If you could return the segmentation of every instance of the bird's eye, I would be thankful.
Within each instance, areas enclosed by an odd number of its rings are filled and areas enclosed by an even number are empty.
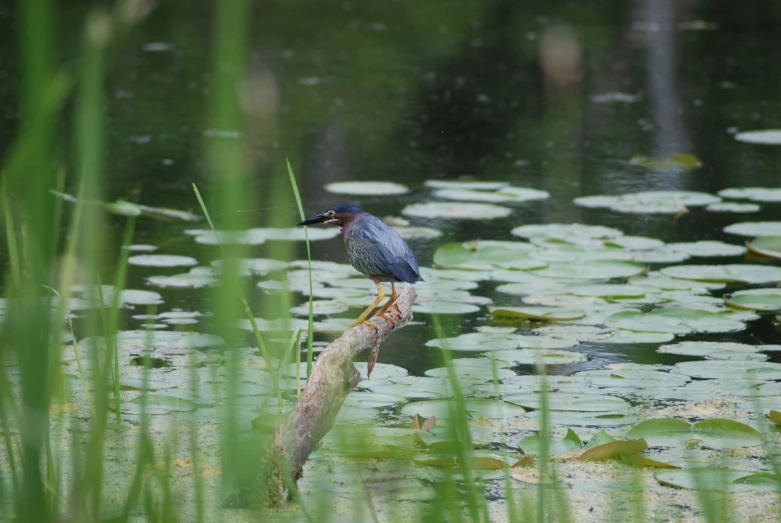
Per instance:
[[[333,217],[335,216],[335,212],[332,210],[327,212],[329,217]]]

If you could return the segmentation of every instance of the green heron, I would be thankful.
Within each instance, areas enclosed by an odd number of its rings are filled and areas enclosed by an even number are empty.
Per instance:
[[[418,264],[409,246],[394,229],[375,216],[349,204],[339,204],[322,213],[311,217],[297,224],[301,226],[325,223],[339,226],[347,249],[348,258],[353,267],[374,282],[377,288],[378,297],[359,317],[350,327],[363,323],[376,328],[376,324],[365,320],[384,298],[385,294],[380,282],[391,282],[392,292],[390,299],[376,315],[384,318],[394,325],[393,320],[384,314],[398,297],[395,282],[404,282],[412,284],[422,280]]]

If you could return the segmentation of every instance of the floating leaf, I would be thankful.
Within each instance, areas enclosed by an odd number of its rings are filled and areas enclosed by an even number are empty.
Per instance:
[[[617,229],[601,226],[578,224],[574,223],[572,224],[537,224],[520,226],[512,229],[511,234],[525,238],[542,237],[561,239],[585,237],[585,238],[600,239],[616,238],[623,235],[623,232]]]
[[[198,264],[197,260],[191,257],[172,255],[136,255],[128,258],[128,263],[131,265],[157,267],[193,266]]]
[[[621,458],[638,454],[648,448],[647,444],[643,439],[629,441],[615,441],[606,443],[592,447],[579,456],[578,460],[583,461],[600,461]]]
[[[512,211],[508,208],[493,204],[483,203],[451,202],[453,203],[435,202],[410,204],[402,210],[402,214],[410,216],[425,218],[460,219],[467,220],[481,220],[501,218],[509,215]]]
[[[518,347],[518,336],[512,335],[492,333],[484,333],[479,332],[465,334],[452,338],[436,339],[428,341],[425,345],[427,346],[459,351],[488,351],[509,349]]]
[[[690,170],[702,166],[701,161],[694,154],[678,154],[663,158],[651,158],[640,155],[633,156],[630,160],[630,165],[638,165],[653,170]]]
[[[491,191],[461,188],[447,188],[436,190],[434,196],[440,198],[451,200],[485,202],[501,203],[506,202],[521,202],[545,199],[549,198],[550,194],[546,191],[522,187],[504,186],[496,190]]]
[[[781,259],[781,236],[760,236],[746,243],[747,248],[752,252],[765,256]]]
[[[781,411],[771,410],[768,415],[769,419],[775,423],[776,424],[781,426]]]
[[[756,204],[746,203],[723,202],[707,205],[706,210],[710,212],[735,213],[752,213],[760,211],[760,206]]]
[[[491,264],[499,262],[517,262],[519,258],[524,258],[522,253],[535,249],[531,245],[519,242],[506,242],[507,244],[516,243],[518,246],[502,246],[484,245],[479,241],[461,243],[448,243],[438,248],[434,254],[434,264],[443,267],[458,267],[474,265],[481,262]],[[545,263],[538,260],[528,260],[528,265],[522,268],[532,268],[545,267]]]
[[[440,189],[460,189],[483,190],[496,190],[508,185],[510,182],[490,181],[462,180],[425,180],[425,186]]]
[[[759,485],[741,484],[738,480],[754,475],[745,471],[710,466],[706,467],[699,467],[679,470],[664,470],[656,471],[654,475],[660,484],[677,488],[704,491],[732,492],[763,491],[772,491],[777,489],[777,482],[773,485]]]
[[[675,278],[702,281],[725,282],[739,282],[757,284],[777,282],[781,282],[781,268],[763,265],[741,264],[743,265],[686,265],[667,267],[660,269],[661,274]]]
[[[629,213],[649,213],[676,214],[689,207],[712,205],[721,201],[719,197],[706,193],[687,191],[642,191],[634,193],[629,193],[618,196],[601,195],[576,198],[573,202],[578,205],[595,208],[608,208],[615,211]]]
[[[646,287],[636,286],[624,284],[585,284],[583,285],[569,285],[563,289],[566,293],[582,296],[609,297],[615,298],[636,297],[642,296],[651,291]]]
[[[761,187],[744,187],[742,188],[730,188],[719,191],[718,195],[725,198],[746,199],[753,201],[764,202],[781,202],[781,188]]]
[[[691,439],[700,439],[706,447],[721,449],[751,446],[760,444],[763,436],[755,429],[745,424],[727,419],[710,419],[691,424],[684,421],[670,418],[658,418],[641,422],[630,429],[625,437],[629,439],[643,438],[652,446],[667,446],[680,447],[685,446],[687,441]]]
[[[710,379],[735,379],[750,382],[757,380],[772,381],[781,380],[781,364],[769,362],[747,361],[706,360],[700,361],[678,362],[673,368],[673,372],[680,373],[693,378]]]
[[[626,456],[622,456],[622,461],[632,466],[639,467],[666,469],[680,469],[680,467],[646,457],[637,455],[630,455]]]
[[[642,313],[631,311],[618,312],[608,317],[605,323],[610,326],[632,331],[649,332],[657,332],[677,334],[684,334],[696,332],[733,332],[742,330],[747,327],[744,323],[726,318],[720,314],[701,309],[678,307],[669,307],[654,310],[648,313]]]
[[[350,195],[369,195],[373,196],[386,195],[396,195],[408,193],[409,189],[403,185],[394,182],[374,181],[345,181],[343,182],[335,182],[324,185],[325,190],[330,193]]]
[[[335,227],[309,227],[305,229],[300,227],[292,228],[256,228],[240,231],[217,231],[216,235],[212,230],[198,229],[185,231],[185,233],[194,236],[197,243],[209,245],[228,244],[261,245],[267,241],[304,241],[308,237],[309,241],[315,241],[331,239],[340,235],[339,229]]]
[[[753,289],[742,291],[738,291],[729,295],[724,295],[724,302],[728,305],[740,309],[746,309],[764,312],[771,312],[781,310],[781,288],[770,288],[766,289]]]
[[[416,303],[413,307],[413,311],[417,313],[436,314],[453,314],[457,315],[474,313],[479,311],[480,307],[470,304],[438,300],[434,300],[423,303]]]
[[[657,352],[661,353],[676,354],[690,356],[698,356],[710,359],[755,359],[761,355],[764,360],[764,355],[757,354],[761,347],[738,343],[726,342],[687,341],[674,344],[660,346]]]
[[[581,310],[576,310],[554,307],[509,307],[489,306],[488,309],[490,313],[496,316],[520,318],[547,321],[565,321],[574,320],[583,317],[585,313]]]
[[[754,144],[781,145],[781,129],[769,129],[763,130],[745,131],[738,133],[734,136],[737,141]]]
[[[588,359],[586,355],[578,352],[562,350],[538,349],[518,349],[514,350],[504,350],[491,353],[490,357],[500,361],[502,366],[529,365],[542,364],[546,365],[569,364],[586,361]]]
[[[142,410],[141,403],[146,402],[145,414],[154,415],[162,415],[169,414],[173,412],[187,412],[197,409],[197,404],[191,401],[170,395],[161,393],[153,393],[146,393],[133,399],[128,402],[121,402],[121,411],[126,414],[141,414]],[[112,410],[116,410],[112,404]]]
[[[565,392],[546,392],[548,405],[548,410],[568,412],[621,412],[627,410],[631,407],[630,403],[618,397],[595,394],[581,394]],[[543,393],[532,392],[530,393],[520,393],[508,394],[501,396],[505,401],[535,410],[540,410],[543,400]]]
[[[746,251],[744,246],[730,244],[718,241],[696,241],[698,242],[678,243],[671,243],[666,245],[666,248],[675,251],[683,252],[694,257],[722,257],[743,255]]]
[[[406,240],[423,239],[432,239],[442,236],[442,232],[438,230],[428,227],[418,227],[396,226],[394,228],[399,235]]]
[[[603,444],[616,441],[617,440],[611,436],[603,430],[602,430],[595,434],[594,434],[584,447],[584,450],[590,450],[590,449]]]
[[[606,260],[604,261],[591,261],[574,263],[549,264],[548,267],[541,269],[535,271],[535,275],[552,278],[575,280],[602,280],[622,278],[638,275],[645,271],[645,266],[631,262]]]
[[[687,376],[655,370],[617,369],[602,369],[577,372],[573,377],[584,378],[595,387],[603,387],[641,390],[648,389],[658,390],[667,388],[684,386],[690,380]]]
[[[548,441],[547,454],[550,456],[568,454],[578,451],[582,446],[582,442],[580,437],[575,432],[568,428],[564,437],[558,441]],[[544,441],[540,435],[525,436],[517,445],[524,454],[529,454],[540,455]]]
[[[724,228],[724,232],[732,234],[750,237],[771,236],[781,236],[781,221],[764,221],[760,222],[741,222],[730,225]]]
[[[209,268],[201,267],[196,267],[186,273],[169,276],[150,276],[145,279],[151,285],[159,287],[182,288],[199,288],[217,284],[218,280],[214,273]]]

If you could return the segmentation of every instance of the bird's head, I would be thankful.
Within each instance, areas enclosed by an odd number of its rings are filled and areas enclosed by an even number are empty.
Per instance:
[[[322,213],[310,217],[298,223],[298,226],[321,224],[333,224],[342,227],[358,216],[366,212],[354,206],[347,204],[339,204],[329,209]]]

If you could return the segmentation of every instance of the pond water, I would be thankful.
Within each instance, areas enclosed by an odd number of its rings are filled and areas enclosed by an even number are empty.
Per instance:
[[[446,244],[482,240],[531,242],[536,252],[519,254],[519,262],[542,263],[524,272],[552,271],[541,277],[565,285],[640,283],[644,273],[587,265],[595,260],[637,263],[653,272],[686,265],[756,265],[781,271],[780,260],[731,251],[728,255],[677,257],[655,243],[607,245],[617,234],[598,235],[590,242],[586,230],[518,235],[510,231],[531,224],[584,224],[615,228],[626,236],[656,239],[666,244],[702,241],[724,242],[739,247],[753,236],[727,233],[723,228],[739,222],[781,221],[781,198],[721,198],[759,206],[728,209],[753,212],[717,212],[672,193],[650,201],[594,207],[576,204],[575,198],[652,191],[688,191],[711,194],[733,187],[781,188],[781,146],[736,140],[739,132],[781,128],[779,85],[781,10],[777,2],[681,2],[654,0],[621,2],[471,1],[433,3],[267,2],[253,6],[248,75],[241,90],[246,130],[208,128],[206,108],[211,87],[209,52],[213,13],[204,5],[165,3],[113,49],[107,83],[107,200],[136,197],[142,204],[200,212],[190,184],[197,183],[209,203],[210,185],[203,152],[206,140],[243,140],[249,150],[255,206],[245,210],[254,227],[292,227],[299,218],[283,165],[287,156],[295,169],[307,215],[347,201],[381,217],[391,216],[442,234],[408,239],[428,281],[418,285],[423,308],[434,292],[457,291],[447,303],[468,311],[441,315],[446,336],[454,337],[486,327],[513,327],[511,335],[539,335],[549,323],[506,316],[502,308],[538,305],[583,309],[583,314],[561,322],[567,325],[594,311],[595,302],[574,301],[585,293],[561,293],[561,286],[522,291],[528,280],[476,265],[462,277],[433,270],[435,252]],[[139,260],[129,268],[128,288],[159,292],[158,313],[172,312],[159,326],[165,330],[209,332],[209,320],[176,313],[202,311],[209,286],[177,286],[157,278],[195,271],[199,284],[209,283],[211,263],[220,257],[217,246],[201,243],[191,231],[206,225],[160,221],[138,219],[134,244],[157,246],[153,254],[195,258],[167,260],[176,267],[153,266],[161,260]],[[781,345],[781,335],[775,315],[732,311],[720,302],[722,294],[752,287],[777,287],[781,277],[751,278],[736,267],[728,285],[653,299],[635,291],[622,304],[643,316],[663,304],[722,315],[701,329],[645,327],[621,331],[671,333],[669,344],[684,341],[738,342],[753,345]],[[549,374],[566,375],[624,363],[650,365],[702,360],[700,352],[658,352],[661,340],[617,343],[571,331],[558,337],[577,341],[568,347],[553,347],[579,355],[547,368]],[[441,349],[425,344],[438,338],[425,307],[415,314],[417,323],[394,333],[381,348],[379,360],[420,376],[443,365]],[[18,127],[13,30],[0,30],[0,151],[7,150]],[[373,284],[332,265],[318,272],[346,299],[340,312],[315,317],[352,319],[372,300]],[[506,215],[488,219],[479,210],[467,219],[424,217],[409,212],[414,204],[459,202],[481,199],[506,208]],[[488,191],[450,194],[434,183],[445,181],[486,182],[547,191],[549,198],[525,200]],[[394,181],[410,189],[402,194],[341,195],[326,191],[325,185],[350,181]],[[83,4],[62,5],[62,58],[76,62]],[[348,263],[341,237],[312,241],[313,259]],[[281,311],[268,308],[268,288],[250,287],[255,315],[274,320]],[[147,306],[138,304],[124,316],[127,330],[142,329]],[[265,259],[277,252],[273,237],[252,248],[252,257]],[[505,367],[520,375],[536,373],[529,356]],[[254,284],[287,275],[273,266],[252,276]],[[15,12],[0,5],[0,29],[13,28]],[[318,343],[332,340],[343,324],[316,334]],[[489,353],[452,350],[454,358],[482,358]],[[719,318],[745,324],[745,328],[713,328]],[[306,259],[304,241],[294,243],[292,259]],[[768,363],[781,363],[781,350],[762,352]],[[118,249],[124,218],[115,217],[116,245]],[[603,276],[573,277],[566,273],[588,270]],[[295,292],[293,306],[306,304],[306,293]],[[620,317],[606,327],[615,335],[619,320],[641,321]],[[673,212],[645,212],[671,205],[679,205]],[[533,409],[534,400],[527,397],[515,403]],[[474,343],[502,344],[496,339],[475,338]],[[680,283],[702,278],[676,274]],[[63,145],[69,146],[69,131],[63,128]],[[781,236],[778,223],[766,235]],[[515,282],[521,290],[498,289]]]

